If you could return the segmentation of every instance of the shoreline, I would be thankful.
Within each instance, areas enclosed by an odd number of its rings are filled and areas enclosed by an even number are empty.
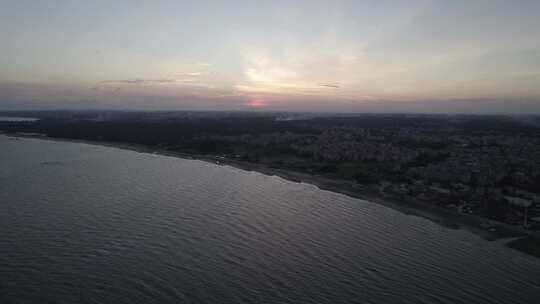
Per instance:
[[[337,179],[280,168],[273,168],[263,164],[253,163],[209,155],[199,155],[167,150],[162,148],[155,148],[139,144],[74,139],[50,137],[42,134],[16,133],[0,133],[2,135],[13,137],[30,138],[64,142],[69,142],[103,146],[143,153],[154,154],[192,160],[197,160],[232,167],[246,171],[252,171],[271,176],[276,176],[291,182],[311,184],[322,190],[336,193],[382,205],[407,215],[422,217],[446,228],[453,229],[462,229],[475,234],[488,241],[502,240],[507,247],[540,258],[540,254],[530,250],[522,250],[522,247],[532,248],[539,241],[530,233],[520,228],[471,214],[458,213],[441,207],[412,200],[401,199],[391,195],[366,189],[361,189],[358,184],[350,181]],[[511,246],[517,242],[522,243],[529,239],[529,246]]]

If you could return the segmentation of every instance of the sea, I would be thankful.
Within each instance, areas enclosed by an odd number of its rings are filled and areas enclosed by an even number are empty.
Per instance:
[[[278,177],[196,160],[178,158],[96,145],[0,135],[0,303],[346,303],[540,303],[540,259],[507,248],[502,241],[487,241],[469,231],[444,227],[424,218],[405,214],[378,204],[319,189],[311,184],[291,182]]]

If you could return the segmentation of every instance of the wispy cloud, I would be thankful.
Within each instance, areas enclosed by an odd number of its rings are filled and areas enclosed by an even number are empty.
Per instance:
[[[184,73],[178,73],[173,76],[173,77],[176,82],[189,83],[198,82],[201,77],[205,75],[205,73],[201,72],[186,72]]]
[[[124,84],[133,84],[137,85],[166,83],[172,83],[178,81],[175,79],[125,79],[121,80],[105,80],[100,82],[100,83],[105,84],[112,84],[110,83],[117,84],[119,83]]]
[[[318,86],[326,87],[335,88],[340,88],[340,87],[339,83],[319,83]]]
[[[193,64],[199,66],[204,67],[209,67],[213,66],[213,64],[206,62],[197,62]]]
[[[196,77],[202,75],[202,73],[200,72],[191,72],[187,73],[181,73],[175,75],[178,77]]]
[[[170,77],[166,78],[153,78],[149,79],[143,78],[123,79],[111,80],[104,80],[98,83],[103,84],[127,84],[142,85],[161,84],[172,83],[179,82],[177,83],[192,82],[196,82],[200,77],[206,74],[202,72],[194,71],[196,72],[187,72],[179,73],[175,74]]]

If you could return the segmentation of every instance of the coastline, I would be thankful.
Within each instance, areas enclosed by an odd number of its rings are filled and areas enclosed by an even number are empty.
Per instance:
[[[190,154],[137,144],[125,143],[49,137],[43,134],[25,133],[0,133],[0,135],[11,137],[30,138],[54,141],[79,143],[103,146],[139,152],[208,162],[236,168],[247,171],[252,171],[271,176],[276,176],[292,182],[311,184],[322,190],[336,193],[382,205],[405,214],[424,218],[446,228],[453,229],[462,229],[473,233],[488,241],[501,240],[510,248],[540,258],[540,250],[536,249],[540,246],[540,241],[531,234],[521,228],[498,222],[476,215],[459,213],[436,206],[408,199],[403,199],[384,193],[363,188],[351,181],[337,179],[280,168],[273,168],[266,165],[224,158],[219,156]]]

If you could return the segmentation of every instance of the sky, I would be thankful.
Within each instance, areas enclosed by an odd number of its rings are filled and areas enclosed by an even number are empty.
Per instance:
[[[202,110],[239,110],[363,112],[535,113],[540,113],[540,0],[502,0],[316,1],[242,1],[238,0],[220,1],[124,1],[0,0],[0,110],[35,109]]]

